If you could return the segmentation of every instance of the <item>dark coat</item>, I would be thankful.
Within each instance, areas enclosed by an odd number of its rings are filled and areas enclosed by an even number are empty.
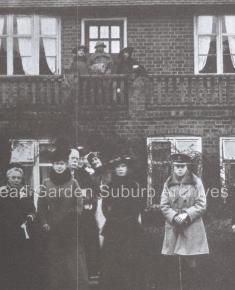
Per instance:
[[[78,182],[82,190],[84,190],[84,199],[83,204],[84,206],[81,218],[81,222],[82,226],[84,241],[87,265],[89,276],[97,276],[99,271],[100,263],[100,253],[99,234],[99,230],[96,219],[95,214],[97,208],[97,204],[99,189],[90,175],[86,170],[82,168],[78,168],[78,169],[74,171],[74,177]]]
[[[133,66],[135,65],[139,65],[138,61],[137,60],[130,57],[131,58],[126,59],[122,56],[119,56],[116,63],[115,62],[114,72],[117,74],[127,74],[129,75],[133,73]]]
[[[34,216],[35,210],[33,200],[32,190],[28,187],[14,188],[9,185],[0,187],[0,262],[0,288],[8,290],[11,289],[15,289],[24,290],[29,289],[28,278],[30,274],[30,270],[32,265],[30,266],[29,260],[33,259],[31,249],[31,240],[27,240],[24,231],[21,227],[27,220],[27,230],[30,235],[31,223],[31,218],[27,219],[28,215]]]
[[[138,187],[136,182],[128,178],[122,178],[120,177],[115,179],[108,185],[110,196],[104,199],[103,204],[103,211],[106,217],[106,222],[103,230],[104,240],[104,248],[103,267],[101,277],[101,289],[105,290],[116,289],[114,290],[144,289],[143,268],[144,263],[143,246],[143,233],[142,228],[138,221],[138,217],[142,208],[139,198],[132,195],[128,197],[113,197],[120,192],[122,187],[127,189],[135,195],[136,195]]]
[[[75,57],[73,60],[69,70],[70,73],[76,75],[87,75],[89,71],[89,67],[88,62],[86,57],[85,56],[83,57]]]
[[[35,210],[33,199],[32,190],[28,187],[24,186],[20,188],[14,188],[9,185],[0,187],[0,231],[1,233],[0,238],[2,242],[6,242],[8,245],[12,245],[16,244],[21,241],[26,239],[24,232],[21,226],[26,220],[28,215],[34,216]]]
[[[48,262],[48,289],[53,290],[65,289],[72,290],[88,290],[88,282],[84,248],[83,248],[80,223],[83,206],[82,197],[78,194],[81,190],[76,180],[72,178],[69,169],[63,175],[59,175],[52,171],[49,178],[45,179],[41,188],[41,191],[38,203],[38,214],[41,225],[47,224],[51,227],[48,233],[48,244],[47,248]]]
[[[232,198],[232,225],[235,225],[235,187],[234,186],[230,189],[230,193]]]

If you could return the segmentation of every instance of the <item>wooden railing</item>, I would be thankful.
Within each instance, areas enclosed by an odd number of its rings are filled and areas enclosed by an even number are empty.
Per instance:
[[[82,76],[77,82],[75,78],[73,82],[69,82],[66,76],[24,76],[0,77],[0,109],[39,110],[47,111],[54,110],[62,111],[68,106],[72,107],[76,104],[79,108],[86,109],[111,108],[124,109],[128,108],[128,80],[126,76],[120,75],[94,76],[88,75],[90,76]]]
[[[149,80],[150,92],[147,97],[146,102],[148,108],[153,109],[160,106],[171,106],[175,107],[179,106],[192,107],[202,107],[206,105],[215,106],[235,106],[235,75],[150,75]]]
[[[65,76],[30,76],[0,77],[0,109],[9,109],[51,111],[63,111],[67,106],[72,107],[76,106],[83,111],[104,109],[115,110],[123,110],[127,111],[129,107],[130,101],[137,97],[132,95],[133,89],[135,93],[140,89],[140,85],[134,83],[124,75],[87,75],[82,77],[71,85],[67,80]],[[235,75],[150,75],[148,80],[146,80],[144,92],[140,91],[141,97],[141,102],[145,101],[147,109],[153,109],[164,107],[203,107],[208,105],[211,107],[228,107],[235,106]]]
[[[81,76],[79,83],[78,102],[79,106],[92,108],[94,109],[101,108],[124,109],[128,109],[128,94],[129,82],[127,76],[123,75],[89,75],[85,76]]]
[[[62,76],[55,77],[47,76],[16,76],[12,77],[0,77],[0,108],[9,109],[19,108],[23,110],[42,110],[51,110],[52,108],[60,110],[68,101],[68,97],[66,94],[66,89],[64,85],[63,78]]]

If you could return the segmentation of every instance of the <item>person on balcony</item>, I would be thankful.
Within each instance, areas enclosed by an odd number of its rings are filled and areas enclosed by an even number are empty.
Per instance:
[[[32,274],[31,270],[33,265],[30,264],[30,260],[33,260],[32,253],[31,235],[32,223],[35,217],[35,209],[33,199],[33,190],[28,186],[24,184],[24,171],[20,164],[11,163],[6,173],[7,179],[7,184],[1,187],[0,188],[0,267],[0,289],[13,290],[17,289],[22,290],[27,290],[31,289],[30,282],[31,281],[30,277]]]
[[[96,221],[95,214],[97,207],[97,199],[95,195],[98,191],[90,175],[83,167],[79,167],[80,159],[80,152],[76,149],[71,149],[69,157],[69,167],[72,175],[78,182],[81,188],[83,197],[83,210],[81,218],[81,222],[83,231],[84,238],[84,242],[88,272],[90,280],[94,280],[98,276],[100,260],[99,232],[98,226]]]
[[[69,71],[75,75],[79,76],[82,75],[87,75],[89,72],[88,58],[87,54],[88,52],[88,48],[84,45],[79,45],[79,46],[74,48],[73,51],[72,50],[74,56]]]
[[[48,287],[45,289],[56,290],[88,290],[88,284],[87,269],[83,241],[81,225],[81,216],[83,209],[83,201],[80,187],[78,183],[71,175],[68,165],[69,150],[61,149],[57,149],[51,154],[52,169],[48,178],[45,179],[42,185],[38,200],[38,216],[42,230],[48,235],[47,250],[48,268]]]
[[[139,64],[136,59],[133,58],[134,47],[127,47],[123,49],[119,53],[117,61],[115,64],[114,71],[117,74],[126,74],[131,75],[133,71],[133,66],[135,65],[139,65]]]
[[[123,156],[110,161],[113,172],[111,182],[107,185],[102,186],[103,206],[103,210],[106,220],[102,233],[104,237],[103,256],[103,265],[101,273],[101,290],[128,290],[130,289],[141,290],[145,289],[144,269],[145,263],[143,246],[144,236],[144,232],[138,219],[142,209],[142,204],[141,199],[138,195],[138,185],[132,177],[131,170],[132,166],[130,157]]]
[[[201,180],[189,170],[188,166],[191,162],[191,158],[185,154],[173,154],[171,157],[173,169],[173,174],[166,180],[161,197],[160,206],[162,213],[166,220],[165,225],[165,235],[162,250],[162,254],[168,257],[178,257],[179,264],[178,271],[177,270],[181,286],[185,289],[191,289],[193,284],[197,285],[199,289],[200,287],[198,284],[201,280],[198,274],[197,265],[198,257],[209,253],[207,237],[202,217],[206,210],[206,206],[207,202],[204,187]],[[168,283],[172,282],[168,289],[175,289],[175,282],[169,276]],[[173,258],[174,262],[170,261],[172,266],[175,261]],[[181,272],[184,267],[185,271]]]
[[[95,46],[95,53],[90,56],[89,62],[90,68],[90,72],[93,74],[110,74],[112,70],[112,67],[113,63],[112,58],[110,54],[105,52],[104,50],[106,47],[105,43],[101,41],[97,41],[96,45]]]
[[[73,59],[69,69],[66,71],[65,78],[65,84],[69,89],[71,92],[72,96],[77,95],[78,93],[79,85],[78,87],[79,77],[82,75],[88,75],[89,73],[88,57],[87,56],[88,51],[87,47],[83,45],[79,45],[79,46],[74,48],[72,51],[73,55]]]

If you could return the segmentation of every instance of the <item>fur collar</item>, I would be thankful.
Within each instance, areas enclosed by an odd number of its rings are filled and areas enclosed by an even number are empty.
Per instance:
[[[70,181],[72,177],[70,170],[67,168],[63,173],[59,174],[58,174],[52,169],[50,173],[50,178],[52,182],[56,185],[62,185]]]
[[[179,181],[174,173],[167,179],[167,183],[166,181],[168,187],[169,187],[182,184],[187,185],[196,185],[196,179],[193,173],[192,173],[188,171],[187,171],[181,182]]]

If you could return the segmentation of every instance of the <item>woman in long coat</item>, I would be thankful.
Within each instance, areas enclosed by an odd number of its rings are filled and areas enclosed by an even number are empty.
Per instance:
[[[138,194],[138,185],[130,176],[130,171],[129,160],[125,158],[119,158],[113,162],[113,173],[112,180],[106,187],[106,185],[101,188],[101,193],[103,197],[103,209],[106,219],[103,231],[104,238],[103,255],[103,267],[101,273],[101,285],[100,289],[105,290],[131,290],[144,290],[143,268],[144,264],[143,258],[144,258],[142,245],[143,239],[143,233],[142,228],[138,221],[138,217],[141,212],[142,206],[141,200]]]
[[[85,255],[82,241],[80,219],[82,211],[83,205],[82,201],[81,190],[76,180],[72,178],[70,171],[67,164],[69,152],[57,152],[53,152],[52,160],[53,166],[49,178],[45,179],[43,183],[38,201],[38,213],[41,225],[44,231],[48,233],[48,243],[47,247],[48,263],[47,267],[48,271],[48,289],[53,290],[88,290],[88,282]]]
[[[206,197],[204,188],[201,180],[195,175],[189,171],[187,164],[190,164],[190,157],[184,154],[172,154],[173,168],[173,173],[166,181],[161,197],[161,202],[160,204],[161,210],[166,220],[165,227],[165,233],[162,251],[163,255],[173,256],[177,255],[183,258],[186,263],[188,268],[192,269],[196,267],[196,261],[195,257],[201,255],[208,254],[209,250],[206,233],[202,217],[206,210]]]
[[[7,180],[7,185],[0,187],[0,274],[0,289],[9,290],[25,290],[31,288],[29,284],[30,280],[29,278],[32,273],[30,272],[31,268],[29,261],[32,260],[31,253],[31,242],[29,239],[29,230],[35,215],[35,209],[34,207],[32,189],[28,186],[24,185],[24,172],[22,167],[18,164],[11,164],[6,172]]]

